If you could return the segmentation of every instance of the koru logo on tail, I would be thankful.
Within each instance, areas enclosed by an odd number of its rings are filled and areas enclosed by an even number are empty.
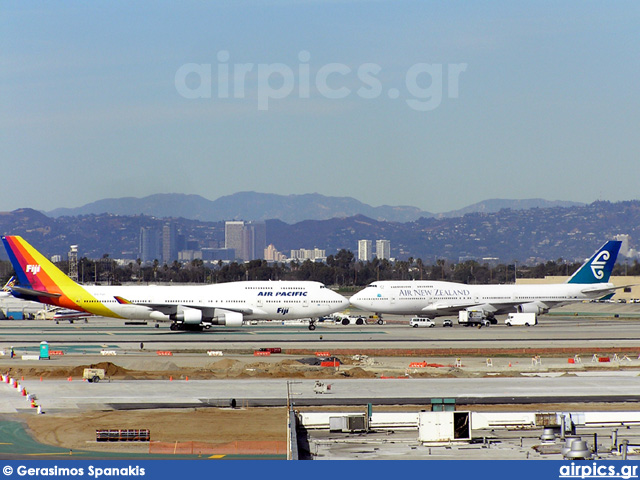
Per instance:
[[[610,257],[610,253],[606,250],[599,253],[596,257],[591,264],[591,269],[596,279],[601,280],[604,276],[604,268],[606,264]]]
[[[41,266],[39,265],[26,265],[26,273],[27,273],[31,272],[33,275],[37,275],[40,271],[41,270]]]

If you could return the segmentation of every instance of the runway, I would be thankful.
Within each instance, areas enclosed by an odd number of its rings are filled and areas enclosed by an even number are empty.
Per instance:
[[[125,325],[122,320],[91,318],[88,323],[55,324],[50,321],[0,321],[0,348],[16,347],[18,353],[37,353],[40,342],[47,341],[54,350],[97,352],[104,349],[138,350],[141,342],[150,349],[184,351],[212,349],[234,351],[246,351],[263,347],[278,347],[290,349],[340,349],[351,348],[374,349],[469,349],[536,348],[540,349],[559,348],[575,349],[584,347],[593,348],[627,348],[640,351],[640,320],[620,318],[594,318],[567,316],[541,317],[540,324],[534,327],[507,327],[502,324],[481,328],[456,326],[443,329],[439,320],[435,328],[409,328],[407,318],[391,318],[386,325],[349,326],[320,324],[315,331],[309,331],[305,325],[282,325],[275,322],[235,328],[215,328],[202,332],[171,332],[165,324],[155,329],[155,324],[141,325]]]
[[[19,382],[35,397],[48,418],[77,419],[99,412],[113,411],[120,418],[148,413],[165,417],[168,409],[186,417],[196,411],[219,412],[243,410],[249,426],[257,407],[321,407],[366,409],[367,403],[382,409],[392,405],[429,409],[433,399],[454,399],[458,410],[480,405],[493,405],[497,412],[504,404],[517,404],[522,409],[579,410],[592,408],[628,410],[640,401],[640,321],[630,317],[567,314],[541,317],[537,327],[506,327],[503,323],[487,328],[443,327],[439,318],[435,328],[410,328],[406,317],[385,317],[386,325],[346,326],[320,323],[316,331],[309,331],[305,325],[260,324],[234,328],[217,328],[203,332],[171,332],[166,325],[125,325],[123,320],[91,318],[88,323],[54,323],[50,321],[0,321],[0,349],[14,348],[16,359],[0,356],[0,372],[20,370],[25,378]],[[314,351],[330,352],[348,360],[354,353],[367,352],[369,363],[348,363],[338,369],[317,367],[290,370],[306,376],[270,376],[288,362],[313,355]],[[136,373],[116,375],[111,382],[86,383],[77,376],[68,382],[61,373],[40,379],[43,369],[59,370],[98,363],[107,361]],[[0,414],[6,419],[35,415],[35,411],[17,391],[5,383],[0,385]],[[559,352],[574,351],[583,355],[583,364],[567,364],[573,354],[546,355],[534,365],[531,352],[555,350]],[[23,360],[22,355],[37,355],[41,341],[47,341],[51,350],[63,353],[48,360]],[[618,359],[602,365],[590,359],[595,351],[626,352]],[[281,347],[282,354],[255,358],[254,351],[266,347]],[[316,379],[332,386],[329,392],[320,394],[314,392]],[[412,362],[442,364],[442,368],[409,368]],[[364,369],[371,378],[349,378],[349,371]],[[220,361],[238,367],[221,371],[214,366]],[[484,350],[496,353],[490,367],[486,358]],[[210,432],[194,432],[194,438],[210,436]],[[222,351],[222,357],[208,356],[207,351]],[[268,372],[261,378],[247,378],[259,371]],[[463,358],[461,367],[453,367],[457,355]],[[159,356],[158,351],[171,352],[171,356]],[[197,374],[187,381],[184,372]],[[157,431],[162,427],[149,423]],[[102,352],[116,354],[103,357]]]
[[[12,368],[57,368],[109,361],[124,368],[160,372],[164,369],[201,368],[205,371],[217,359],[207,356],[206,351],[223,351],[224,358],[275,363],[315,351],[374,351],[383,365],[377,372],[384,372],[384,365],[404,373],[410,362],[424,360],[420,355],[428,349],[443,352],[441,357],[429,361],[452,364],[459,349],[493,349],[496,353],[521,348],[523,357],[496,358],[490,369],[481,355],[464,357],[465,378],[359,379],[341,378],[329,380],[335,387],[328,396],[313,394],[313,379],[294,380],[297,389],[294,401],[302,405],[421,404],[433,398],[452,397],[460,403],[625,402],[640,400],[640,361],[637,354],[640,350],[640,321],[627,318],[583,317],[568,313],[564,316],[543,316],[536,327],[508,327],[502,324],[487,328],[443,327],[439,319],[435,328],[411,328],[403,317],[389,317],[385,325],[350,326],[319,324],[317,330],[311,332],[303,325],[265,324],[200,332],[172,332],[164,325],[125,325],[121,320],[90,318],[89,323],[57,324],[47,321],[4,321],[0,323],[0,349],[14,348],[17,358],[0,357],[0,371]],[[248,406],[286,405],[286,379],[228,379],[179,381],[153,380],[121,380],[96,385],[52,379],[41,381],[27,378],[24,383],[28,390],[34,389],[45,408],[56,410],[228,406],[233,399]],[[567,366],[567,355],[544,359],[544,366],[529,367],[530,349],[554,349],[565,351],[610,349],[629,353],[624,363],[604,365]],[[21,356],[37,354],[41,341],[48,341],[50,349],[64,353],[48,361],[20,360]],[[254,358],[253,351],[265,347],[281,347],[284,355]],[[527,372],[537,374],[564,369],[569,374],[558,378],[521,376]],[[20,399],[15,406],[9,391],[4,408],[8,412],[27,409]],[[172,352],[171,358],[156,356],[157,350]],[[507,378],[490,378],[497,373],[511,375]],[[7,387],[0,386],[0,395],[4,400]],[[99,355],[105,350],[117,354],[107,357]],[[441,378],[445,370],[433,374]]]
[[[89,410],[128,410],[132,409],[230,407],[233,400],[237,407],[287,406],[287,388],[290,392],[289,400],[296,406],[349,405],[430,405],[432,398],[454,398],[458,404],[466,405],[481,404],[528,404],[582,402],[638,402],[640,398],[640,377],[612,377],[603,372],[601,376],[545,378],[441,378],[419,379],[331,379],[331,392],[321,395],[314,393],[314,380],[252,379],[170,381],[148,380],[120,380],[95,384],[80,381],[48,380],[41,382],[32,379],[21,382],[28,391],[37,392],[38,401],[49,413]],[[26,401],[5,384],[0,386],[0,413],[16,413],[30,410]]]

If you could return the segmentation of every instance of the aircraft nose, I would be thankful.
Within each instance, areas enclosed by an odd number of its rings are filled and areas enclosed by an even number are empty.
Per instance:
[[[335,297],[338,301],[339,300],[341,307],[343,308],[349,305],[349,300],[343,296],[335,292],[334,291]]]
[[[351,297],[349,301],[352,306],[359,308],[361,305],[361,292],[359,292],[352,296]]]
[[[342,307],[344,308],[348,307],[350,303],[348,298],[342,296],[341,303]]]

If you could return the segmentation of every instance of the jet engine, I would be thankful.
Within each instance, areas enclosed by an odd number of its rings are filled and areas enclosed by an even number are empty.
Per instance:
[[[238,327],[243,325],[243,314],[238,312],[225,311],[216,310],[216,318],[212,319],[212,324],[219,325],[224,325],[228,327]]]
[[[170,314],[170,319],[177,322],[188,324],[201,324],[203,316],[201,311],[196,309],[183,309],[175,314]]]
[[[519,313],[534,313],[538,315],[547,313],[550,309],[543,304],[535,303],[527,303],[525,304],[521,304],[516,306],[516,311]]]

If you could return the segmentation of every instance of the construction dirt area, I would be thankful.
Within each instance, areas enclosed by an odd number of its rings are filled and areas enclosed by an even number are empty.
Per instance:
[[[155,380],[216,379],[277,378],[308,379],[428,377],[449,378],[512,376],[539,374],[572,375],[574,371],[638,369],[640,365],[636,356],[625,355],[616,353],[616,362],[600,363],[586,357],[581,361],[569,363],[566,357],[549,357],[539,358],[505,355],[489,358],[482,356],[462,358],[432,357],[421,359],[417,355],[381,357],[343,355],[334,357],[340,366],[322,367],[312,356],[276,355],[264,361],[251,356],[238,355],[233,358],[209,359],[197,366],[179,366],[170,359],[142,358],[126,362],[128,369],[113,362],[104,362],[74,366],[56,365],[18,366],[3,364],[2,370],[17,378],[46,379],[71,378],[76,381],[81,379],[84,368],[103,368],[109,380]],[[91,411],[83,410],[61,413],[4,415],[5,420],[19,420],[26,424],[31,434],[41,443],[77,450],[120,451],[149,448],[143,444],[137,445],[112,443],[102,444],[96,442],[96,431],[116,425],[120,428],[151,429],[153,442],[205,442],[217,444],[247,441],[286,442],[287,411],[285,407],[255,408],[216,408],[212,407],[114,411]],[[541,405],[499,405],[500,410],[549,410],[565,411],[573,407],[582,410],[635,410],[637,404],[619,404]],[[375,407],[380,410],[419,411],[425,405]],[[465,410],[497,409],[496,406],[473,405]],[[334,407],[342,411],[357,410],[357,407]],[[302,408],[303,409],[325,409],[330,407]]]
[[[232,409],[227,408],[177,409],[141,410],[127,411],[87,411],[75,413],[36,415],[20,415],[20,420],[25,422],[34,438],[41,443],[76,450],[119,451],[124,452],[149,448],[148,444],[117,443],[96,443],[96,431],[115,425],[122,429],[150,429],[153,442],[198,442],[218,444],[227,444],[233,442],[285,442],[287,437],[286,420],[287,412],[285,407],[271,408]]]

